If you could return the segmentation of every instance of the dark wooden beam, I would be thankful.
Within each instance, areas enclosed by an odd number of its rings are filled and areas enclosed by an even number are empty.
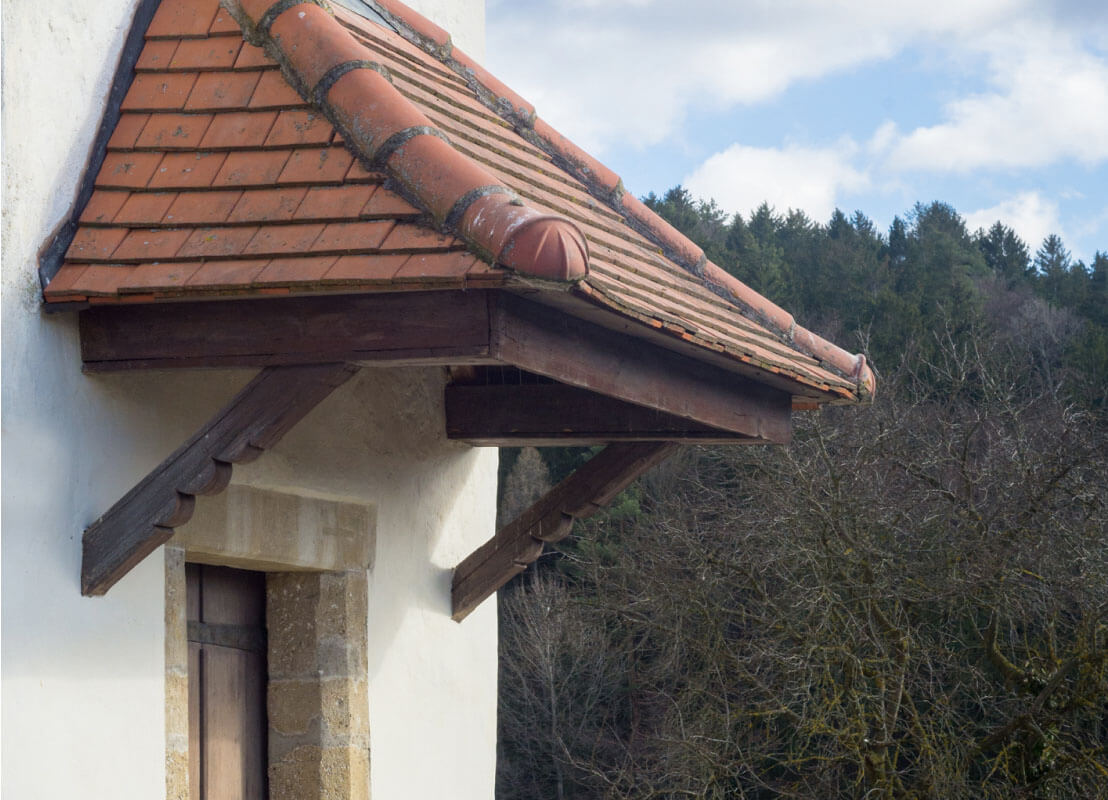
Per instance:
[[[635,479],[671,454],[679,446],[669,442],[623,443],[610,445],[560,483],[516,519],[499,530],[495,536],[460,563],[454,570],[452,591],[453,619],[460,622],[481,603],[541,555],[544,542],[558,541],[570,533],[573,520],[587,517],[610,502]]]
[[[326,364],[265,368],[203,427],[85,530],[83,540],[82,595],[101,595],[143,559],[172,536],[173,530],[190,519],[196,495],[222,492],[231,478],[231,464],[250,462],[273,445],[302,418],[358,369],[352,365]]]
[[[488,360],[488,298],[485,290],[438,291],[146,304],[92,307],[80,313],[81,352],[86,371],[146,368],[242,366],[359,361],[416,364],[480,363]]]
[[[791,437],[791,398],[789,394],[674,352],[566,315],[566,314],[503,292],[494,298],[490,344],[491,355],[501,361],[579,388],[659,411],[692,422],[771,443],[786,443]]]
[[[447,386],[445,392],[446,427],[448,438],[464,441],[475,446],[570,446],[599,444],[620,441],[669,441],[700,444],[764,444],[766,440],[726,431],[660,411],[608,397],[580,388],[559,383],[482,385],[453,383]]]

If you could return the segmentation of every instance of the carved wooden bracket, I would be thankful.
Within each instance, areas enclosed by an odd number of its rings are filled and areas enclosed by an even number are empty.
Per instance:
[[[570,533],[574,519],[588,517],[610,502],[638,477],[670,455],[679,445],[672,442],[640,442],[611,444],[559,484],[464,560],[455,568],[452,587],[453,619],[460,622],[481,603],[541,555],[544,543],[558,541]]]
[[[85,530],[83,538],[82,591],[84,595],[102,595],[138,563],[172,536],[173,529],[190,520],[197,494],[215,494],[225,489],[231,477],[232,463],[249,463],[275,444],[314,407],[357,371],[357,366],[340,363],[265,368],[212,419]]]

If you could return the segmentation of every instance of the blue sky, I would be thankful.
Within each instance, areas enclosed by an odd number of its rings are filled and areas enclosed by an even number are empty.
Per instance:
[[[1000,220],[1016,229],[1034,251],[1047,233],[1060,233],[1075,256],[1089,261],[1096,250],[1108,251],[1108,0],[912,0],[487,0],[487,66],[537,107],[538,114],[620,174],[629,190],[640,195],[682,183],[697,196],[712,197],[727,211],[745,213],[765,199],[782,212],[795,206],[824,223],[834,208],[863,211],[883,228],[918,201],[950,202],[974,228]]]

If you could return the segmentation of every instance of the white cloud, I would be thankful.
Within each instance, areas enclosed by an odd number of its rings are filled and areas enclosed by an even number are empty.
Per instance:
[[[1032,253],[1039,247],[1046,236],[1052,233],[1058,234],[1065,240],[1060,217],[1058,204],[1045,198],[1037,191],[1025,191],[1005,200],[994,206],[964,214],[968,229],[989,228],[998,221],[1013,229],[1028,246]]]
[[[535,105],[541,117],[603,161],[660,143],[675,155],[672,177],[690,153],[704,153],[704,132],[688,122],[691,113],[702,119],[740,107],[780,101],[751,128],[740,129],[682,181],[695,195],[715,197],[725,209],[747,211],[766,199],[780,210],[797,206],[821,221],[851,193],[869,190],[869,203],[909,202],[938,196],[965,208],[998,190],[1012,195],[1005,202],[969,214],[971,224],[990,224],[1000,217],[1036,248],[1044,232],[1061,232],[1059,202],[1066,213],[1069,233],[1085,237],[1084,248],[1104,247],[1103,191],[1096,182],[1108,163],[1108,1],[1091,0],[929,0],[924,4],[882,0],[747,0],[723,3],[714,0],[488,0],[488,67]],[[801,82],[857,73],[860,85],[872,90],[874,72],[891,68],[889,113],[911,114],[876,123],[881,96],[842,96],[843,113],[869,102],[860,119],[873,120],[871,130],[837,128],[807,117],[805,108],[790,109],[781,93]],[[795,113],[794,137],[818,130],[820,139],[768,140],[765,119]],[[1066,197],[1057,175],[1067,171],[1088,197],[1079,202]],[[858,145],[829,144],[847,130]],[[868,208],[875,217],[895,209]]]
[[[522,3],[491,0],[487,13],[490,69],[536,106],[540,115],[580,144],[602,155],[610,145],[645,147],[676,136],[690,108],[720,108],[769,100],[795,83],[890,57],[918,39],[984,36],[1032,4],[1032,0],[932,0],[928,3],[890,3],[886,0],[787,0],[720,3],[716,0],[625,0],[603,3],[592,0],[538,0]]]
[[[1108,61],[1080,49],[1073,36],[1019,26],[984,38],[980,44],[987,50],[992,76],[992,91],[953,100],[945,109],[945,122],[920,127],[889,143],[888,165],[891,169],[966,172],[974,169],[1040,167],[1071,158],[1090,166],[1108,159]]]
[[[833,211],[842,192],[860,190],[868,184],[868,179],[850,164],[850,157],[857,148],[845,140],[836,147],[818,149],[790,146],[782,148],[760,148],[736,144],[709,158],[682,182],[694,196],[715,199],[726,211],[747,213],[765,201],[781,211],[791,208],[801,209],[816,221],[826,221]]]

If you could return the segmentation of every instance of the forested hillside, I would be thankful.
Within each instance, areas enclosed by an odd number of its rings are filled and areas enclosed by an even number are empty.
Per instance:
[[[798,211],[780,215],[767,207],[733,218],[677,188],[646,202],[705,249],[709,258],[795,314],[799,321],[849,349],[865,352],[879,373],[875,404],[797,414],[794,443],[782,448],[687,448],[623,495],[607,512],[577,525],[573,536],[502,592],[498,798],[1075,798],[1108,798],[1108,253],[1097,253],[1091,265],[1072,258],[1056,235],[1034,250],[999,222],[988,231],[969,232],[955,209],[943,204],[919,205],[881,232],[861,213],[817,224]],[[502,516],[509,517],[590,454],[586,450],[502,451]]]

